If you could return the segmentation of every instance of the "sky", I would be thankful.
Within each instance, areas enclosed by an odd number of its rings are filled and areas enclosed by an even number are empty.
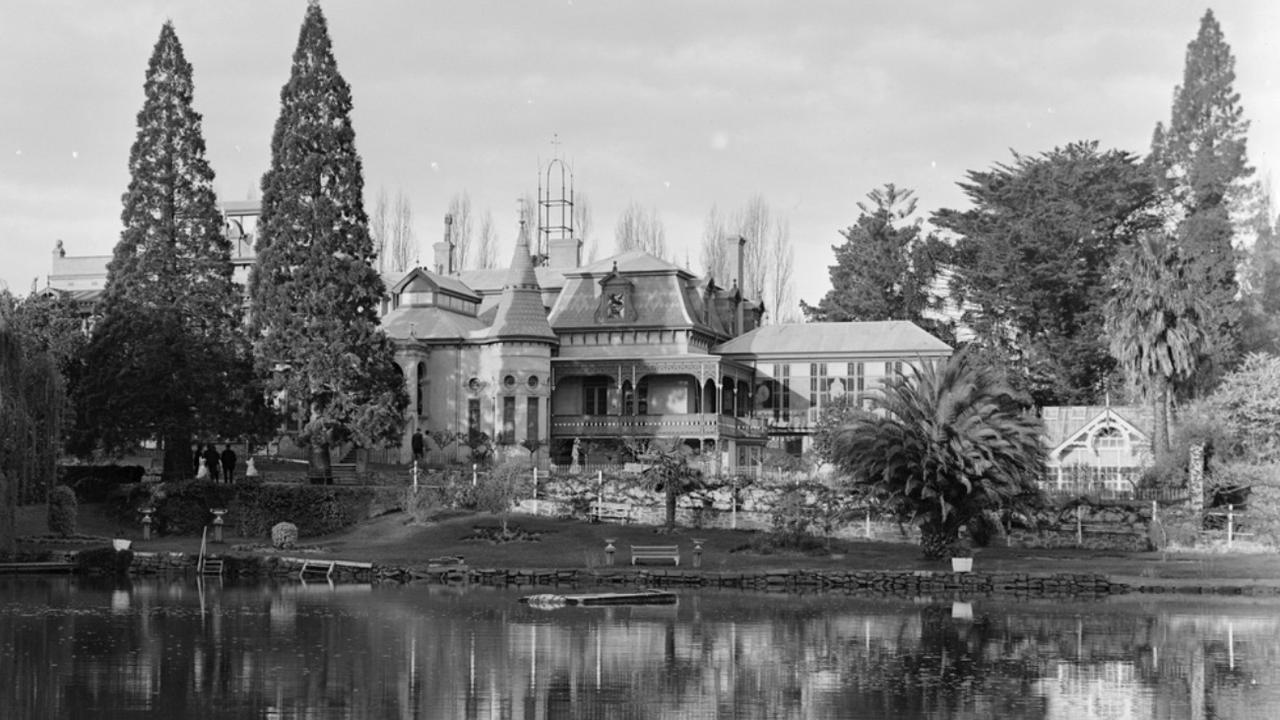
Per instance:
[[[1211,7],[1236,58],[1236,88],[1250,126],[1248,154],[1260,177],[1270,177],[1280,162],[1280,4],[1270,0],[1029,2],[1025,0],[863,2],[859,0],[524,0],[520,1],[324,0],[324,9],[340,70],[352,88],[357,149],[362,156],[367,210],[380,190],[410,200],[422,264],[429,264],[451,197],[466,191],[476,217],[491,212],[505,264],[518,229],[517,198],[536,189],[540,166],[558,154],[573,167],[575,190],[588,198],[598,258],[612,254],[615,219],[632,201],[658,212],[673,259],[697,272],[705,220],[712,207],[730,213],[758,194],[790,225],[798,297],[815,304],[828,290],[833,251],[867,193],[889,182],[916,191],[922,218],[937,209],[969,206],[958,184],[967,173],[1083,139],[1145,155],[1156,122],[1168,122],[1174,87],[1181,82],[1187,47]],[[55,242],[61,238],[69,255],[109,255],[121,231],[120,211],[147,63],[165,20],[172,20],[194,73],[195,97],[220,200],[256,199],[306,3],[301,0],[127,0],[0,1],[0,282],[19,295],[46,283]]]

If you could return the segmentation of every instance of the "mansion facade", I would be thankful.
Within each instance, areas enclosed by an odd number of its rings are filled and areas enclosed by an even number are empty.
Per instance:
[[[568,464],[577,446],[585,463],[621,462],[621,447],[628,442],[660,439],[682,441],[724,471],[748,471],[760,465],[766,446],[801,454],[823,407],[847,395],[861,393],[910,364],[948,358],[953,349],[909,321],[763,325],[764,305],[744,297],[735,284],[728,288],[647,253],[632,251],[586,265],[581,262],[581,240],[571,237],[554,238],[535,254],[523,225],[509,266],[499,269],[452,271],[451,244],[436,243],[433,267],[383,274],[387,292],[381,308],[383,329],[392,339],[410,401],[402,441],[387,460],[411,461],[411,436],[421,431],[435,461],[465,460],[468,449],[460,444],[430,442],[461,433],[485,433],[500,454]],[[69,257],[58,242],[46,290],[70,293],[88,306],[102,290],[110,256]],[[253,261],[254,203],[228,203],[223,206],[233,251],[234,279],[245,283]]]

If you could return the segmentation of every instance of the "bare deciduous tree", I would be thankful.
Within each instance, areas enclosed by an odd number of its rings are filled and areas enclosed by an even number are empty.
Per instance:
[[[794,251],[789,232],[789,220],[780,217],[775,223],[773,235],[768,248],[769,262],[767,282],[768,291],[765,297],[767,317],[771,317],[775,324],[796,322],[800,320],[800,315],[794,292]]]
[[[587,196],[582,193],[576,193],[574,199],[574,224],[576,237],[583,242],[585,263],[590,264],[596,260],[597,252],[597,246],[596,239],[590,234],[593,228],[591,208]]]
[[[448,213],[452,217],[451,238],[454,245],[454,269],[459,270],[467,268],[470,255],[473,226],[471,214],[471,201],[467,192],[463,191],[452,198],[449,205]]]
[[[408,198],[403,192],[398,191],[396,197],[389,228],[389,247],[390,270],[394,272],[401,272],[407,270],[416,259],[417,248],[413,233],[412,220],[412,208]]]
[[[634,250],[640,250],[666,260],[667,252],[664,227],[656,209],[643,207],[633,200],[620,215],[615,230],[615,248],[618,253]]]
[[[776,322],[793,322],[799,319],[794,297],[794,253],[789,234],[789,220],[776,215],[762,195],[755,195],[740,209],[727,216],[713,206],[705,220],[701,258],[704,273],[709,274],[720,287],[730,288],[737,279],[737,237],[745,238],[743,265],[742,291],[747,298],[764,301],[767,314]]]
[[[486,211],[481,221],[477,237],[475,264],[476,269],[489,269],[497,266],[497,246],[496,234],[494,229],[491,211]]]
[[[704,222],[703,240],[701,250],[701,261],[704,274],[708,276],[720,287],[729,288],[735,276],[735,261],[730,245],[730,231],[726,219],[714,204]]]
[[[382,272],[387,269],[387,254],[388,222],[389,210],[385,188],[379,188],[376,198],[373,211],[370,216],[369,221],[370,234],[374,245],[374,252],[377,259],[376,271]]]

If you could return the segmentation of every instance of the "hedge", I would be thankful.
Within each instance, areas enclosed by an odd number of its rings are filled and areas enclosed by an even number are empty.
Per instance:
[[[268,537],[272,526],[283,520],[298,525],[300,536],[307,537],[335,533],[369,517],[379,500],[396,507],[400,505],[399,490],[391,493],[397,497],[381,497],[387,493],[374,488],[355,486],[228,484],[195,481],[162,484],[154,493],[153,531],[163,535],[197,535],[213,521],[212,509],[227,509],[224,519],[227,532],[244,537]],[[126,500],[119,514],[136,518],[139,505],[147,503],[149,493],[139,493]]]

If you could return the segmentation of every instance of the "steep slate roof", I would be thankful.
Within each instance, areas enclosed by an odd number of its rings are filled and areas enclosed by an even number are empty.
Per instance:
[[[532,262],[526,228],[522,225],[515,249],[513,258],[492,325],[486,337],[496,339],[527,339],[559,342],[556,334],[552,331],[542,299],[542,294]]]
[[[478,331],[484,330],[484,323],[476,318],[435,307],[403,306],[390,312],[381,319],[382,328],[390,336],[399,340],[462,341]]]
[[[807,357],[864,355],[906,357],[916,354],[924,356],[950,355],[952,348],[913,323],[906,321],[882,321],[876,322],[799,323],[772,325],[761,327],[712,348],[717,354],[754,356],[800,354]]]
[[[404,290],[405,286],[417,279],[423,278],[439,290],[476,302],[480,301],[480,296],[456,277],[434,273],[419,266],[403,273],[382,273],[384,283],[392,296]]]
[[[551,325],[557,330],[567,330],[602,327],[596,315],[601,303],[599,284],[616,273],[630,285],[630,303],[635,319],[607,322],[609,328],[644,328],[651,327],[686,328],[703,324],[689,306],[685,285],[694,276],[686,270],[642,251],[633,250],[597,262],[582,268],[565,272],[566,282],[550,314]]]

